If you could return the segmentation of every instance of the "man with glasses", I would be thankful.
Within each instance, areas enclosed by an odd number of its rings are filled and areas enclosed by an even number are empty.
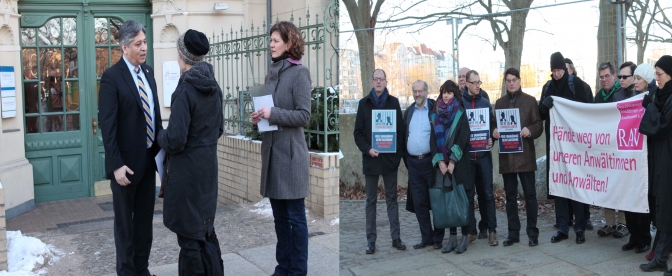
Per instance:
[[[354,131],[354,139],[357,146],[362,153],[363,174],[365,175],[366,209],[366,231],[367,241],[366,254],[375,254],[375,243],[377,238],[376,223],[376,211],[379,179],[382,175],[384,185],[385,195],[393,247],[399,250],[407,249],[405,245],[400,238],[400,228],[398,212],[397,191],[397,174],[401,159],[405,151],[405,139],[401,108],[398,99],[390,94],[386,88],[387,82],[385,72],[381,69],[375,69],[372,75],[372,88],[367,96],[359,101]],[[372,115],[372,110],[396,110],[396,153],[381,153],[372,147],[372,126],[374,119]]]
[[[529,246],[537,246],[539,231],[537,224],[538,207],[535,186],[535,172],[537,168],[534,140],[541,136],[543,128],[536,99],[528,94],[522,92],[520,82],[520,71],[514,68],[509,68],[505,73],[505,78],[507,94],[496,101],[495,110],[504,109],[519,109],[519,120],[521,128],[520,136],[523,144],[523,152],[515,153],[499,153],[499,172],[503,177],[506,196],[506,208],[508,224],[508,236],[503,242],[503,246],[508,246],[519,242],[519,234],[521,227],[518,211],[517,197],[518,193],[518,177],[521,183],[524,194],[527,216],[527,225],[526,230],[529,240]],[[500,139],[500,134],[497,128],[492,133],[493,139]]]
[[[620,75],[618,75],[618,80],[614,74],[615,72],[613,65],[609,62],[602,62],[599,67],[598,70],[602,87],[595,96],[595,103],[604,103],[621,101],[634,95],[634,86],[632,73],[636,67],[632,62],[627,62],[621,65]],[[616,213],[615,209],[603,208],[603,212],[606,222],[597,232],[598,236],[605,237],[613,234],[614,237],[621,238],[630,234],[626,226],[626,221],[625,214],[622,210]],[[618,218],[615,217],[618,213]]]
[[[550,148],[550,110],[553,106],[553,99],[551,96],[561,97],[570,100],[579,102],[588,103],[587,93],[584,90],[584,83],[579,77],[573,76],[574,89],[571,89],[569,83],[569,74],[566,67],[564,58],[560,52],[556,52],[551,55],[550,62],[552,73],[551,80],[546,83],[543,88],[539,106],[539,112],[542,119],[546,121],[544,125],[546,142],[546,156],[548,157]],[[558,232],[552,237],[551,242],[556,243],[568,239],[569,225],[569,205],[572,204],[575,217],[574,230],[576,234],[576,243],[581,244],[585,242],[585,227],[586,223],[585,210],[585,205],[580,202],[565,198],[552,196],[549,194],[548,199],[555,199],[556,215],[556,220],[558,223]],[[549,158],[546,159],[546,171],[549,172]],[[546,179],[547,190],[548,192],[548,177]]]
[[[460,69],[458,79],[459,80],[458,84],[460,91],[462,91],[466,92],[467,90],[466,86],[467,82],[466,79],[466,75],[470,70],[469,68],[465,67],[464,67]],[[489,95],[485,91],[481,89],[479,93],[481,97],[485,98],[485,99],[489,100]]]
[[[433,244],[433,249],[441,249],[446,229],[432,229],[432,224],[430,213],[429,188],[434,185],[434,172],[432,162],[432,157],[437,150],[434,136],[433,126],[430,120],[430,114],[436,103],[433,99],[428,99],[428,84],[424,81],[418,80],[413,83],[412,88],[415,103],[408,107],[404,115],[404,120],[406,127],[406,150],[404,158],[405,164],[408,170],[408,182],[407,205],[406,209],[416,214],[421,234],[421,241],[412,247],[417,250]]]
[[[475,184],[478,200],[481,219],[478,224],[479,233],[478,234],[479,239],[488,238],[490,246],[495,246],[499,245],[496,234],[496,229],[497,225],[493,185],[492,156],[490,151],[469,152],[470,162],[471,177]],[[492,130],[496,125],[495,119],[491,104],[489,100],[481,96],[481,83],[479,73],[475,70],[471,70],[466,73],[466,90],[463,95],[463,105],[466,110],[472,109],[489,108],[490,128]],[[476,235],[475,217],[470,223],[473,235]],[[491,138],[488,142],[488,148],[492,145]],[[470,242],[475,238],[470,235]]]
[[[634,72],[637,67],[637,65],[629,61],[622,64],[619,68],[619,72],[618,79],[620,83],[622,88],[625,90],[626,94],[632,96],[636,94],[635,89]]]

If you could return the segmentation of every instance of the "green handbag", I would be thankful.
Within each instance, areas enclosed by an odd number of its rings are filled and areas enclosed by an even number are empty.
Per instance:
[[[468,224],[468,199],[463,185],[455,182],[454,176],[449,174],[443,175],[439,170],[437,174],[436,185],[435,187],[429,189],[430,200],[435,228],[444,228],[461,227]],[[452,185],[448,187],[443,186],[444,178],[452,178]]]

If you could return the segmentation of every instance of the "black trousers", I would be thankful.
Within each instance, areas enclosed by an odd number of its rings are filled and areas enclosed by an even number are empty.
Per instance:
[[[637,246],[651,245],[652,238],[650,232],[650,224],[651,222],[649,213],[639,213],[624,211],[625,215],[626,225],[630,233],[629,242],[634,244]]]
[[[365,209],[366,219],[366,230],[367,242],[376,242],[377,236],[376,220],[377,212],[378,183],[380,176],[376,175],[365,175],[365,179],[366,183],[365,190],[367,196]],[[398,207],[397,194],[397,179],[398,171],[395,171],[381,176],[383,177],[388,217],[390,224],[390,231],[392,240],[400,238],[400,228]]]
[[[430,207],[429,188],[435,186],[435,175],[431,157],[427,157],[423,159],[418,159],[410,157],[406,159],[408,171],[409,190],[413,199],[413,205],[420,230],[422,238],[421,243],[441,243],[445,235],[445,229],[433,229],[430,214]]]
[[[208,242],[215,244],[219,248],[219,242],[215,232],[211,224],[208,233],[212,233],[210,237],[210,241],[196,240],[177,235],[178,244],[180,248],[178,264],[179,268],[178,276],[195,276],[214,275],[213,272],[208,272],[204,266],[204,262],[201,251],[202,247],[206,246],[205,243]],[[221,249],[217,249],[217,252],[220,256],[215,256],[219,259],[221,259]]]
[[[154,157],[148,150],[145,168],[142,178],[139,183],[133,183],[126,186],[122,186],[117,183],[115,179],[111,179],[110,183],[113,196],[114,222],[114,233],[116,253],[116,270],[118,275],[132,275],[147,276],[151,275],[148,270],[148,261],[152,244],[153,232],[153,226],[152,221],[154,212],[156,188],[155,165]]]
[[[573,207],[575,218],[574,227],[574,231],[577,232],[585,231],[585,225],[586,221],[585,214],[585,204],[580,202],[565,198],[559,197],[555,197],[556,209],[556,220],[558,224],[558,231],[568,235],[569,229],[568,225],[570,218],[568,209],[570,205]]]
[[[519,238],[519,234],[521,227],[520,220],[518,214],[517,198],[518,192],[517,188],[518,186],[517,175],[520,180],[523,189],[526,207],[527,223],[526,232],[529,238],[538,238],[539,230],[537,227],[538,207],[535,186],[535,172],[523,172],[521,173],[512,173],[502,174],[503,178],[506,195],[506,208],[508,224],[508,236],[514,238]]]

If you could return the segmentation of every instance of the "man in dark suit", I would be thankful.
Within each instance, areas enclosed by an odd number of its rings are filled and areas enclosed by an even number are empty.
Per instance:
[[[404,158],[404,162],[408,170],[408,177],[407,210],[414,212],[418,221],[422,240],[412,248],[419,249],[431,245],[435,249],[441,249],[446,229],[433,229],[430,214],[429,188],[435,185],[434,168],[431,160],[437,150],[430,115],[436,103],[433,99],[428,99],[428,84],[420,79],[413,83],[412,88],[415,103],[408,107],[404,115],[406,130],[406,150]]]
[[[151,275],[148,270],[148,262],[152,241],[152,221],[154,208],[156,185],[155,173],[156,167],[154,159],[160,148],[154,137],[162,128],[156,84],[153,69],[145,63],[147,53],[146,30],[144,26],[136,21],[131,20],[124,23],[120,29],[119,34],[123,56],[117,63],[105,71],[101,79],[99,95],[99,118],[105,150],[105,159],[106,177],[110,179],[115,217],[114,222],[114,232],[116,252],[116,270],[118,275]]]

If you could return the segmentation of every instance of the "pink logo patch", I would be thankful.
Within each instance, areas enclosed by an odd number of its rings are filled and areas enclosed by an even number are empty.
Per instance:
[[[639,132],[639,127],[644,113],[644,109],[641,105],[642,100],[640,98],[639,100],[617,103],[617,107],[621,115],[616,136],[619,151],[640,151],[643,149],[644,135]]]

